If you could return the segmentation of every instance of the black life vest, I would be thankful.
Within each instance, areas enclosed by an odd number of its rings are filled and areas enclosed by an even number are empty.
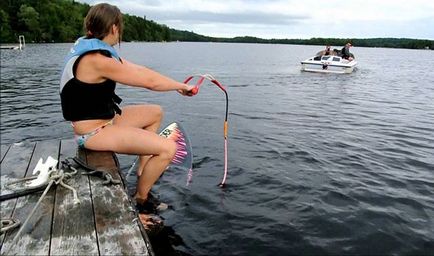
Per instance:
[[[108,57],[112,57],[121,62],[121,60],[113,47],[98,39],[89,39],[81,38],[76,41],[66,59],[62,74],[60,86],[60,93],[62,112],[65,119],[69,121],[75,121],[97,119],[109,119],[114,117],[115,113],[121,114],[121,110],[118,105],[122,99],[115,94],[116,82],[111,80],[107,80],[101,83],[86,83],[79,80],[75,77],[76,67],[83,56],[92,52],[99,52]]]

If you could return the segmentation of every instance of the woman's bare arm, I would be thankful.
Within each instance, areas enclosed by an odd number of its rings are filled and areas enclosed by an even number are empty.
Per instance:
[[[194,87],[178,82],[148,68],[129,62],[125,60],[121,63],[112,58],[108,58],[100,54],[96,53],[97,54],[92,54],[91,58],[88,59],[89,63],[101,77],[109,79],[124,84],[132,86],[143,87],[155,91],[168,91],[177,90],[186,94]]]

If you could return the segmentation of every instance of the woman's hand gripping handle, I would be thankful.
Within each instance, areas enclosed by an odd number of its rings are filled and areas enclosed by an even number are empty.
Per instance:
[[[197,82],[195,86],[189,86],[189,89],[187,90],[179,90],[178,92],[185,96],[192,96],[196,95],[199,91],[199,89],[201,85],[205,79],[204,77],[200,77]],[[188,84],[194,77],[195,76],[190,76],[184,81],[184,85],[185,84],[189,85]]]

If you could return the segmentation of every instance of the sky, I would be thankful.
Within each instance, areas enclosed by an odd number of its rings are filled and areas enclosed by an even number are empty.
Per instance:
[[[296,0],[155,0],[108,0],[104,1],[92,0],[79,0],[79,2],[93,4],[105,2],[118,6],[123,13],[139,16],[168,26],[175,29],[191,31],[203,35],[217,37],[251,36],[268,39],[274,38],[307,39],[314,37],[337,38],[366,38],[385,37],[427,39],[434,40],[434,0]]]

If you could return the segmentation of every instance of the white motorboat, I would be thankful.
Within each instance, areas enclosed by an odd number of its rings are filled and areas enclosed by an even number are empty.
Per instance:
[[[349,60],[343,58],[339,56],[333,55],[325,55],[321,56],[315,56],[307,59],[301,62],[302,66],[301,70],[310,72],[331,73],[336,73],[340,74],[347,73],[352,73],[355,68],[357,64],[357,61],[353,59]]]

